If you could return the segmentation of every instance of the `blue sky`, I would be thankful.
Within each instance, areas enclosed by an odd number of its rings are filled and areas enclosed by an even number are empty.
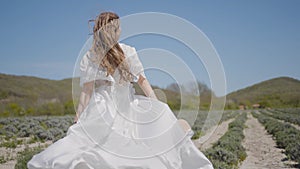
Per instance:
[[[232,0],[226,1],[176,1],[169,0],[161,1],[157,0],[147,1],[120,1],[108,0],[104,1],[94,0],[81,1],[77,0],[69,1],[47,0],[30,0],[22,1],[11,0],[9,1],[1,1],[0,10],[1,25],[0,30],[0,73],[35,76],[52,79],[60,79],[72,77],[74,65],[80,50],[85,42],[89,38],[87,20],[94,18],[97,14],[103,11],[113,11],[122,16],[140,12],[162,12],[178,16],[187,20],[203,31],[213,44],[217,51],[223,64],[226,76],[227,86],[227,91],[231,92],[268,79],[286,75],[300,80],[300,9],[300,1],[296,0],[269,0],[261,1],[257,0],[245,1]],[[166,43],[169,38],[150,35],[127,39],[126,43],[135,46],[137,50],[156,47],[168,50],[177,54],[190,66],[199,81],[209,84],[210,82],[206,71],[200,62],[196,63],[183,55],[193,55],[190,51],[186,50],[181,44],[176,42]],[[149,72],[150,82],[155,85],[165,87],[172,81],[164,76]]]

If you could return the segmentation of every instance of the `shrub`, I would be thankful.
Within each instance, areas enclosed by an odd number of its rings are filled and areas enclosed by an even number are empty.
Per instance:
[[[27,162],[36,154],[37,154],[43,150],[41,147],[30,148],[26,147],[24,150],[24,151],[18,153],[17,157],[17,161],[15,167],[15,169],[27,169]]]
[[[266,128],[267,132],[274,136],[276,143],[279,148],[281,148],[285,149],[285,153],[287,157],[293,160],[298,162],[298,165],[300,165],[300,137],[300,131],[291,125],[290,124],[281,122],[269,116],[264,112],[261,112],[260,114],[252,112],[253,116],[257,118],[259,122],[263,124]]]
[[[244,160],[245,159],[247,155],[245,149],[242,145],[241,143],[245,136],[243,135],[244,124],[247,118],[246,113],[242,113],[232,122],[229,125],[228,131],[215,143],[214,143],[212,147],[205,151],[204,154],[210,159],[214,166],[214,168],[221,168],[219,169],[228,168],[238,168],[238,166],[239,162]]]

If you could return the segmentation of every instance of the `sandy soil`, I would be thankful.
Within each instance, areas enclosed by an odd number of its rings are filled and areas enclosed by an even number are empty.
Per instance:
[[[0,169],[14,169],[14,167],[16,163],[16,159],[18,152],[20,152],[24,150],[26,146],[24,145],[26,144],[21,144],[23,145],[19,145],[14,149],[15,148],[10,148],[0,147],[0,155],[5,155],[6,157],[10,156],[9,157],[14,160],[12,160],[5,162],[7,163],[0,164]],[[45,147],[50,146],[48,145],[52,144],[52,141],[47,141],[43,143],[37,142],[31,144],[27,144],[29,148],[30,147],[31,148],[40,146]],[[28,140],[31,138],[27,137],[29,138],[21,138],[24,140]]]
[[[12,160],[10,161],[9,161],[5,163],[0,165],[0,169],[14,169],[15,163],[16,165],[16,160]]]
[[[283,150],[276,147],[276,144],[271,135],[269,135],[261,123],[255,118],[249,112],[247,121],[245,122],[246,127],[244,131],[245,138],[242,144],[246,149],[247,157],[242,163],[240,167],[242,169],[273,169],[292,168],[290,164],[296,164],[290,161],[286,161],[286,156],[283,152]]]
[[[219,125],[211,128],[204,136],[200,137],[200,139],[194,140],[193,141],[196,146],[202,151],[203,151],[211,147],[213,143],[215,143],[221,137],[225,134],[228,129],[228,124],[232,122],[235,119],[230,119],[228,120],[223,122]],[[211,133],[212,132],[214,133]]]

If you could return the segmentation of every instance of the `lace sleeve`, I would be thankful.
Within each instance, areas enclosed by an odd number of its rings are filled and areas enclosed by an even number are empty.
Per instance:
[[[106,74],[107,74],[105,70],[99,68],[98,65],[97,65],[90,60],[89,58],[92,57],[90,52],[88,51],[83,57],[80,63],[80,74],[81,72],[80,81],[80,86],[83,87],[83,84],[89,82],[97,80],[106,80],[114,82],[114,80],[112,76],[110,75],[106,76]]]

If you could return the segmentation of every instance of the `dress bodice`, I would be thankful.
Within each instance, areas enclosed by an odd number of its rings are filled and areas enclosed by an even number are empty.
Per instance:
[[[91,81],[95,81],[96,86],[94,87],[99,87],[105,85],[111,86],[114,85],[119,85],[119,81],[120,77],[119,71],[114,71],[116,72],[112,75],[107,75],[107,74],[106,70],[93,62],[91,58],[95,57],[90,50],[86,53],[81,60],[80,65],[81,76],[80,79],[80,86],[83,86],[83,84]],[[125,56],[125,61],[128,63],[130,71],[134,76],[134,80],[136,83],[140,75],[142,75],[145,79],[144,69],[142,64],[139,59],[136,51],[135,48],[125,44],[121,43],[119,43],[119,44],[123,51]],[[131,82],[126,82],[128,83],[123,85],[129,85],[130,83]]]
[[[132,82],[125,82],[119,83],[120,78],[120,74],[117,69],[113,75],[107,75],[107,71],[102,67],[92,61],[94,56],[91,51],[87,51],[81,60],[80,65],[81,76],[80,79],[80,86],[83,86],[85,83],[93,81],[95,85],[93,90],[96,97],[101,95],[106,94],[113,100],[117,107],[122,107],[121,110],[126,110],[126,106],[133,100],[133,96],[135,92]],[[139,59],[135,48],[125,44],[121,43],[119,44],[123,51],[125,56],[125,60],[128,64],[130,71],[134,77],[134,82],[136,82],[141,74],[146,79],[143,68],[142,64]]]

